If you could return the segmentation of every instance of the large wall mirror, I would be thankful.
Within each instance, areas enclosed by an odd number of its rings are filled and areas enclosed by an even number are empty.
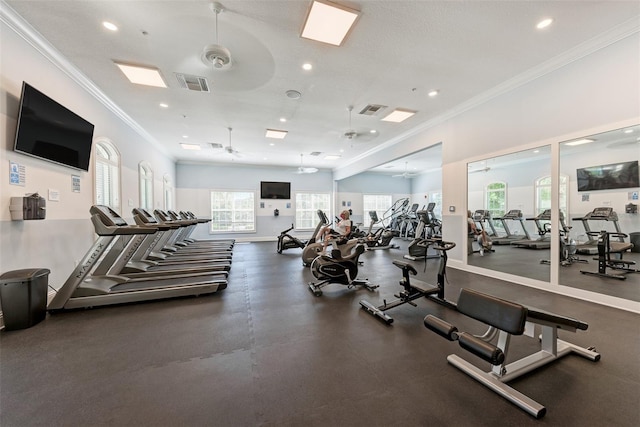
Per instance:
[[[640,125],[595,134],[560,143],[559,175],[566,178],[567,186],[560,188],[561,193],[567,191],[569,228],[560,246],[566,245],[566,250],[560,251],[559,284],[635,301],[640,301],[640,273],[633,273],[605,265],[604,270],[598,260],[598,240],[603,230],[607,232],[610,242],[606,256],[636,263],[626,266],[630,269],[640,269],[640,216],[637,212],[639,184],[638,160],[640,156]],[[628,249],[633,242],[636,247]]]
[[[468,241],[467,264],[542,281],[550,281],[550,266],[549,262],[551,241],[550,225],[551,191],[551,150],[549,145],[537,148],[514,153],[468,164],[468,203],[470,228],[476,228],[480,233],[484,232],[491,243],[490,247],[482,248],[480,244],[483,239],[471,234]]]

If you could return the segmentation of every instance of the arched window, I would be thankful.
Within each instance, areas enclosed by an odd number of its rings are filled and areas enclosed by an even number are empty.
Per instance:
[[[94,176],[95,200],[95,204],[108,206],[117,212],[120,212],[120,156],[118,151],[112,143],[107,138],[102,138],[95,141],[95,172]]]
[[[545,210],[551,208],[551,176],[545,176],[535,180],[535,193],[536,197],[535,204],[535,212],[537,216]],[[568,175],[559,175],[559,207],[565,218],[567,218],[568,212],[567,213],[568,199]]]
[[[173,201],[173,188],[171,178],[169,175],[165,174],[163,177],[163,183],[164,205],[164,210],[174,210]]]
[[[153,211],[153,172],[151,167],[149,163],[145,161],[139,163],[139,180],[140,202],[140,207],[149,211]]]

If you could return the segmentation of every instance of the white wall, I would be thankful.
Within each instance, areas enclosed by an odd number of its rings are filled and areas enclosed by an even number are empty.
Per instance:
[[[632,34],[589,53],[559,68],[545,71],[540,67],[540,77],[523,83],[511,90],[482,100],[450,114],[450,118],[425,124],[422,131],[407,137],[401,144],[377,151],[369,157],[334,171],[336,179],[343,179],[356,171],[363,170],[393,159],[399,158],[441,142],[443,146],[443,233],[445,239],[460,242],[466,241],[467,176],[467,163],[495,156],[552,144],[552,163],[557,161],[557,149],[559,142],[582,136],[640,123],[640,36],[636,30]],[[522,283],[572,295],[580,292],[557,287],[557,265],[552,265],[552,284],[537,283],[514,277],[507,278]],[[580,297],[640,311],[638,305],[598,295],[581,293]],[[451,265],[467,268],[463,246],[459,245],[449,253]],[[455,213],[448,212],[448,207],[455,208]],[[557,175],[557,170],[550,169],[553,175]],[[493,273],[482,271],[487,274],[499,276]]]
[[[211,217],[210,202],[210,190],[246,190],[256,192],[256,233],[243,233],[215,234],[214,238],[235,238],[239,240],[274,240],[281,231],[290,227],[295,218],[295,192],[306,191],[333,193],[332,175],[327,170],[312,174],[296,174],[296,166],[288,169],[269,167],[233,166],[179,163],[177,167],[176,196],[176,204],[179,209],[192,211],[199,217]],[[260,200],[260,181],[290,182],[292,200]],[[194,238],[211,238],[207,226],[203,223],[194,233]],[[279,216],[275,217],[273,213],[275,209],[279,209]],[[264,208],[259,207],[262,201]]]
[[[162,175],[167,174],[175,181],[175,162],[134,130],[118,115],[99,101],[80,84],[76,76],[66,73],[53,62],[42,46],[35,47],[3,22],[0,31],[2,35],[0,42],[2,59],[0,66],[0,181],[0,272],[24,268],[41,267],[51,269],[50,285],[57,289],[74,269],[74,262],[82,257],[93,243],[94,233],[89,217],[89,208],[94,203],[93,170],[82,172],[13,152],[13,142],[15,135],[22,82],[25,81],[95,125],[95,137],[106,137],[116,145],[123,159],[121,180],[122,212],[126,218],[131,218],[131,208],[139,204],[137,164],[143,160],[149,161],[154,171],[154,191],[158,207],[162,202]],[[47,219],[40,221],[11,221],[8,206],[11,197],[37,192],[46,197],[49,189],[58,190],[60,201],[47,201]],[[26,166],[26,186],[18,186],[9,184],[9,160]],[[71,189],[71,175],[80,175],[81,191],[75,194]]]

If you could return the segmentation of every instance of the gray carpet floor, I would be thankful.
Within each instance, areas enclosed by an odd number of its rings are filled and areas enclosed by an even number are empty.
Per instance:
[[[584,347],[595,346],[603,357],[596,363],[572,354],[510,383],[513,387],[546,406],[548,415],[538,421],[448,364],[445,357],[453,352],[487,370],[489,366],[452,343],[427,330],[421,323],[426,314],[434,314],[473,332],[481,332],[482,326],[458,313],[426,299],[416,300],[417,306],[404,305],[389,311],[395,321],[390,327],[358,308],[360,298],[378,304],[399,291],[400,270],[390,263],[402,256],[403,250],[377,251],[363,254],[360,275],[381,286],[374,292],[334,284],[324,288],[324,295],[316,298],[305,285],[314,278],[301,264],[299,248],[276,255],[275,242],[236,244],[228,288],[214,295],[57,313],[29,329],[0,333],[0,426],[53,426],[415,426],[635,426],[640,425],[640,316],[630,313],[456,270],[449,268],[446,297],[456,301],[460,287],[467,287],[586,321],[590,329],[576,333],[560,331],[560,337]],[[512,358],[537,348],[537,339],[516,336]],[[415,264],[422,280],[434,282],[436,262],[430,259],[424,272],[422,263]]]

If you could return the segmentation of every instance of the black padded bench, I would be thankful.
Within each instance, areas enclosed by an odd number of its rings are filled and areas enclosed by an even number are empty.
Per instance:
[[[448,362],[538,419],[543,417],[547,411],[544,406],[507,385],[507,382],[570,353],[574,352],[593,361],[599,361],[600,355],[592,348],[583,348],[557,338],[557,330],[561,329],[573,332],[587,329],[589,325],[578,320],[522,305],[469,289],[462,289],[457,304],[458,311],[489,326],[489,331],[481,338],[465,332],[460,332],[456,327],[441,319],[431,315],[425,316],[424,323],[427,328],[451,341],[458,341],[461,347],[491,364],[491,371],[485,372],[456,355],[447,356]],[[540,328],[540,350],[513,362],[505,365],[511,336],[525,334],[534,336],[538,327]],[[495,335],[496,331],[498,337],[495,345],[490,342]]]

